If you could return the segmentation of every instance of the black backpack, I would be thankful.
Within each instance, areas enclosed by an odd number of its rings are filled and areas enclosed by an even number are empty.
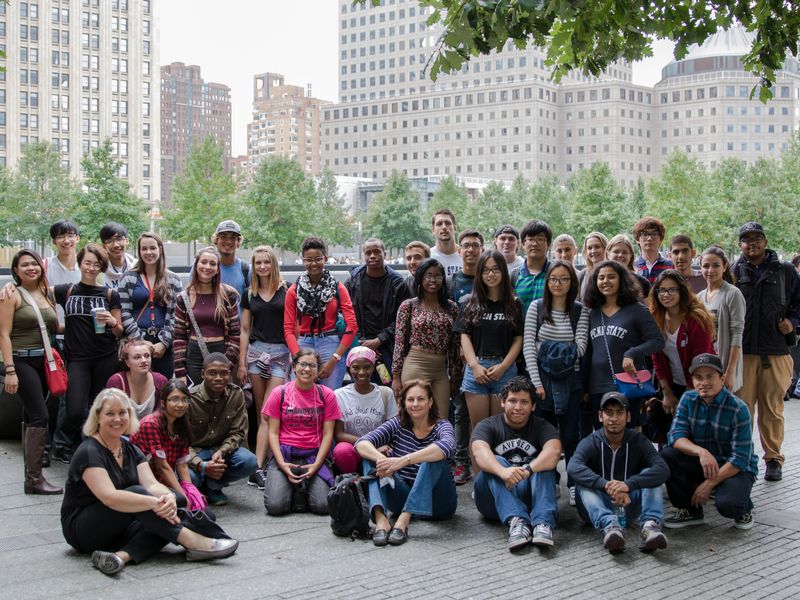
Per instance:
[[[363,477],[355,473],[348,473],[337,476],[333,487],[329,490],[327,498],[332,530],[335,535],[353,538],[370,535],[370,509],[364,484],[372,477]]]

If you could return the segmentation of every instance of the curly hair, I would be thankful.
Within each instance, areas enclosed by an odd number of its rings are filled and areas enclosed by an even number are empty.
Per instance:
[[[610,260],[606,260],[598,264],[590,275],[590,279],[586,291],[584,298],[584,302],[588,308],[598,308],[605,304],[606,300],[605,296],[600,292],[597,284],[597,280],[601,270],[607,267],[613,269],[619,278],[619,288],[616,301],[617,305],[621,307],[629,305],[642,300],[641,289],[631,272],[618,262]]]

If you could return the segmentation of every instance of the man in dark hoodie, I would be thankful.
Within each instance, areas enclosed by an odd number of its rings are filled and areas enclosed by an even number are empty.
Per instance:
[[[577,506],[581,518],[604,533],[604,547],[612,553],[622,552],[625,546],[624,530],[620,523],[620,507],[624,507],[626,523],[632,523],[639,514],[642,525],[640,549],[646,551],[666,548],[667,540],[661,529],[664,517],[662,484],[669,478],[669,469],[652,444],[644,435],[625,426],[631,417],[626,397],[618,392],[607,392],[601,399],[598,417],[603,427],[580,442],[568,466],[568,473],[576,485]]]

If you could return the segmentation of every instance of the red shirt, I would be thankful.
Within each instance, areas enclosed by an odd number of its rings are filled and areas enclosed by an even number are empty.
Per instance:
[[[189,458],[189,446],[188,439],[182,438],[178,435],[171,436],[165,432],[166,426],[163,415],[159,412],[155,412],[141,419],[138,431],[130,437],[130,441],[134,444],[144,453],[151,465],[155,457],[166,461],[174,470],[176,465],[188,462]],[[158,472],[154,471],[155,477],[159,478]]]
[[[284,309],[284,326],[285,342],[293,356],[300,349],[297,338],[303,335],[325,332],[335,330],[339,310],[343,315],[347,326],[346,330],[350,333],[345,333],[341,338],[341,342],[347,348],[351,347],[357,328],[357,322],[349,293],[343,284],[339,283],[339,302],[335,298],[328,302],[321,316],[322,326],[311,332],[312,318],[307,315],[302,315],[298,324],[297,301],[297,291],[296,284],[291,285],[286,294]]]
[[[690,317],[682,322],[678,330],[676,342],[678,354],[683,368],[687,389],[693,389],[691,376],[687,370],[695,356],[704,353],[716,354],[713,343],[712,334],[705,330],[699,322]],[[666,379],[671,385],[673,381],[669,360],[662,350],[661,352],[653,355],[653,359],[656,375],[659,380]]]

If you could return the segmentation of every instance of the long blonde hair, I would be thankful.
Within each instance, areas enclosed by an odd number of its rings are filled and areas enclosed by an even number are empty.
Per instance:
[[[260,245],[253,249],[251,257],[250,288],[253,294],[257,295],[260,290],[259,276],[255,273],[255,264],[256,254],[261,253],[266,253],[270,259],[271,268],[266,289],[268,293],[273,294],[281,287],[285,286],[285,282],[280,271],[280,267],[277,255],[273,248],[268,245]]]

